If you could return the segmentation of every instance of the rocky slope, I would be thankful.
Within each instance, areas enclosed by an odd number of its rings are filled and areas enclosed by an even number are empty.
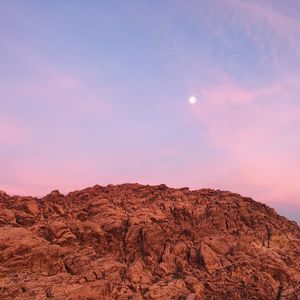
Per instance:
[[[56,191],[40,199],[29,197],[11,197],[3,192],[0,193],[0,299],[172,299],[300,299],[300,229],[297,224],[277,215],[275,211],[267,206],[236,194],[208,189],[191,191],[187,188],[177,189],[168,188],[164,185],[154,186],[143,186],[136,183],[103,187],[98,185],[81,191],[72,192],[65,196]]]

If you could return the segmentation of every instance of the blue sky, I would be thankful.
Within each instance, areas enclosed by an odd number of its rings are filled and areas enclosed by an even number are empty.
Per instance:
[[[0,131],[2,138],[0,142],[0,188],[10,193],[42,195],[57,188],[65,192],[96,184],[135,182],[154,184],[163,183],[173,186],[208,187],[231,190],[277,207],[287,216],[300,220],[299,212],[295,217],[295,207],[299,207],[300,160],[298,155],[300,143],[300,84],[300,3],[296,1],[250,1],[245,0],[181,1],[13,1],[0,1]],[[193,95],[198,101],[192,106],[187,99]]]

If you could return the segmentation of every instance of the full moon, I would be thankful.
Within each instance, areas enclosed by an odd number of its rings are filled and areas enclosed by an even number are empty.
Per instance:
[[[190,97],[189,98],[189,103],[194,104],[195,104],[197,100],[196,97],[192,96]]]

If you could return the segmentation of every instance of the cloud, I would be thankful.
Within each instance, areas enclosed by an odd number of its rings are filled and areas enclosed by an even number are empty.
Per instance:
[[[0,116],[0,146],[11,146],[21,144],[28,138],[29,134],[28,130],[25,127],[25,126],[18,121],[14,119],[6,117]]]
[[[0,94],[1,98],[0,103],[12,103],[13,101],[18,102],[21,104],[28,103],[28,104],[33,103],[38,107],[52,108],[58,111],[64,111],[66,115],[74,116],[78,115],[83,116],[88,116],[95,115],[104,117],[108,115],[112,108],[108,101],[104,100],[102,94],[101,89],[88,86],[74,76],[64,72],[45,68],[43,69],[39,66],[35,66],[39,69],[37,73],[21,80],[17,80],[7,83],[0,84],[1,91]]]
[[[271,41],[272,44],[282,44],[294,50],[299,54],[300,46],[300,25],[297,21],[277,10],[277,11],[272,8],[272,4],[267,2],[262,4],[254,1],[226,0],[223,3],[227,4],[233,14],[230,21],[243,28],[249,37],[256,41],[258,45],[266,44],[266,41]]]
[[[192,107],[190,113],[203,126],[202,134],[208,143],[222,152],[222,159],[210,166],[218,171],[220,177],[216,183],[224,188],[240,191],[250,195],[261,201],[276,201],[300,199],[300,190],[297,182],[300,177],[300,160],[296,150],[300,148],[300,141],[299,137],[300,129],[299,119],[300,113],[300,104],[297,98],[300,92],[299,83],[300,78],[296,76],[279,81],[255,90],[245,88],[228,76],[221,76],[216,84],[210,84],[206,87],[202,87],[198,92],[200,96],[197,105]],[[216,173],[210,175],[209,184],[213,184]]]
[[[112,112],[112,104],[105,98],[104,94],[107,90],[99,81],[96,85],[89,82],[88,76],[85,77],[80,70],[70,72],[66,67],[59,66],[50,60],[45,58],[35,50],[27,46],[22,42],[14,40],[4,32],[0,32],[1,33],[0,49],[14,57],[17,64],[16,66],[12,65],[10,71],[15,73],[19,72],[19,68],[26,70],[26,74],[8,79],[4,78],[0,83],[0,104],[7,102],[34,103],[37,107],[44,105],[46,109],[51,107],[57,111],[64,111],[66,115],[73,116],[97,116],[106,117]]]
[[[56,188],[65,193],[73,190],[87,187],[102,181],[104,177],[104,171],[92,167],[95,162],[88,158],[74,156],[70,152],[69,159],[65,160],[56,159],[52,160],[40,154],[36,157],[25,160],[20,157],[11,162],[5,173],[0,172],[1,189],[5,191],[9,194],[39,196],[43,196]]]

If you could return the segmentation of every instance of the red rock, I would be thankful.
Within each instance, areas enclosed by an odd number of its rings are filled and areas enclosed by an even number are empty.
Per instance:
[[[40,199],[29,197],[8,196],[5,192],[0,191],[0,299],[96,299],[178,299],[198,300],[211,299],[300,299],[300,229],[297,224],[277,215],[275,211],[265,205],[233,193],[206,189],[191,191],[187,188],[171,189],[164,185],[154,186],[145,186],[137,184],[123,184],[104,187],[98,185],[79,191],[72,192],[64,196],[57,190]]]

